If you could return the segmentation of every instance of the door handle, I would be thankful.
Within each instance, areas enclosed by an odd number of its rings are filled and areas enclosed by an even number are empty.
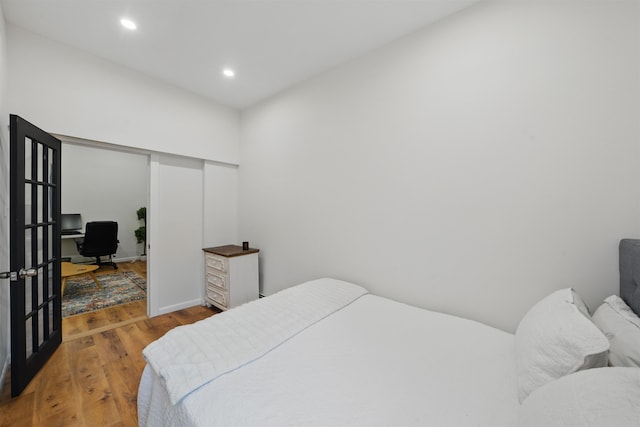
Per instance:
[[[28,269],[22,268],[17,272],[13,272],[9,271],[0,273],[0,278],[6,279],[10,279],[12,281],[16,281],[19,279],[23,279],[26,277],[32,277],[37,275],[38,273],[36,268],[30,268]]]
[[[37,269],[33,268],[25,269],[23,268],[22,267],[18,273],[18,277],[21,279],[25,278],[26,277],[32,277],[37,275],[38,274]]]

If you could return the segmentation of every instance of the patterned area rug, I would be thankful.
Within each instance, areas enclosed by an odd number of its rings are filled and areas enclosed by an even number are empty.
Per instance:
[[[134,272],[127,271],[96,275],[103,289],[99,289],[88,274],[68,277],[62,303],[62,316],[65,317],[97,310],[146,298],[146,280]]]

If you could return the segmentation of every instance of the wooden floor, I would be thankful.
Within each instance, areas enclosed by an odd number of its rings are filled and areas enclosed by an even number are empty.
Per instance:
[[[149,319],[145,315],[147,302],[141,301],[63,319],[63,343],[19,397],[10,399],[9,377],[5,382],[0,399],[0,426],[137,426],[136,400],[138,386],[144,363],[141,351],[148,344],[176,326],[192,323],[217,313],[214,309],[201,306],[197,306]],[[146,277],[146,270],[136,270],[140,265],[119,264],[121,272],[129,268]],[[113,271],[102,267],[96,274]]]
[[[146,299],[131,303],[96,311],[83,315],[78,315],[64,318],[63,323],[63,339],[64,341],[89,335],[93,333],[101,332],[105,329],[112,329],[116,323],[119,326],[139,320],[146,319],[147,304]],[[147,280],[146,262],[136,261],[137,262],[118,263],[118,272],[133,271]],[[113,273],[114,269],[109,266],[101,266],[95,273],[98,277],[103,274]]]

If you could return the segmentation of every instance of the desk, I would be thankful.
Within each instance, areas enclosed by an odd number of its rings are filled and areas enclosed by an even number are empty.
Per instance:
[[[84,233],[77,233],[75,234],[60,234],[60,240],[61,244],[60,247],[61,251],[60,255],[63,260],[65,259],[71,261],[73,258],[78,256],[78,241],[84,239]]]
[[[71,260],[77,257],[76,261],[80,261],[82,259],[78,257],[77,243],[85,237],[85,233],[78,233],[76,234],[61,234],[61,258],[64,260]]]
[[[61,234],[61,239],[75,239],[84,238],[86,234],[82,233],[77,233],[79,234],[70,234],[64,235],[66,234]]]
[[[93,272],[100,267],[97,265],[91,265],[73,264],[69,262],[61,262],[61,274],[62,280],[61,295],[63,296],[66,285],[66,281],[67,277],[86,273],[90,274],[93,280],[100,290],[102,287],[98,281],[97,278]]]

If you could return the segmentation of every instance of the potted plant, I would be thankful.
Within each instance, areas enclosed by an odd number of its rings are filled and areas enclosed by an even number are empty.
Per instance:
[[[134,230],[135,235],[138,243],[142,243],[144,244],[143,248],[143,252],[140,256],[146,256],[146,207],[142,207],[137,210],[137,216],[138,220],[143,220],[144,225]]]

